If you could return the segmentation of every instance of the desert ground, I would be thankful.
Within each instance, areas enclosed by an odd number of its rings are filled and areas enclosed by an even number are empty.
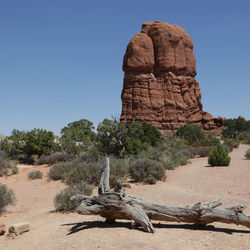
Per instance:
[[[49,170],[49,166],[38,166],[32,168],[41,170],[45,176],[40,180],[28,180],[27,174],[32,169],[21,166],[19,174],[7,177],[1,177],[0,182],[6,184],[13,189],[17,197],[16,205],[7,207],[7,213],[0,217],[0,223],[4,223],[8,227],[14,223],[27,222],[31,223],[31,230],[12,239],[0,235],[0,249],[40,250],[49,249],[152,249],[250,249],[250,228],[229,224],[214,223],[203,228],[199,228],[188,224],[168,223],[153,221],[156,231],[153,235],[140,230],[130,228],[130,222],[120,221],[112,225],[106,225],[103,218],[96,216],[87,216],[70,213],[65,214],[52,212],[54,208],[53,201],[54,195],[65,187],[60,181],[48,181],[47,174]],[[179,167],[172,171],[167,171],[167,182],[159,182],[155,185],[131,184],[132,188],[126,190],[127,194],[139,197],[147,201],[159,204],[182,206],[195,204],[199,201],[203,202],[215,200],[219,198],[223,199],[223,207],[244,203],[247,207],[244,213],[250,215],[250,161],[243,158],[249,146],[242,145],[231,153],[232,160],[229,167],[208,167],[207,158],[198,158],[192,159],[189,165]]]

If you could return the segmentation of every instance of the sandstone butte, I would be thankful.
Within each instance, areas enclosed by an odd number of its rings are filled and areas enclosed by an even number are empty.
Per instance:
[[[158,128],[162,134],[168,134],[173,132],[185,124],[189,123],[201,125],[205,130],[212,130],[221,128],[224,118],[220,117],[215,118],[209,113],[203,111],[203,107],[201,101],[201,96],[199,84],[195,78],[196,74],[196,64],[192,41],[189,35],[181,27],[160,21],[143,23],[140,33],[135,34],[127,46],[123,61],[124,80],[122,93],[121,97],[122,101],[122,113],[120,118],[121,122],[130,122],[134,121],[139,122],[147,122]]]

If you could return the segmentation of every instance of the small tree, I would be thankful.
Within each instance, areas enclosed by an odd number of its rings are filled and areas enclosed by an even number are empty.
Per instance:
[[[94,129],[93,123],[85,119],[81,119],[81,120],[73,122],[68,124],[68,126],[63,128],[61,131],[62,136],[61,136],[60,140],[64,150],[69,153],[79,153],[79,152],[84,150],[88,150],[91,145],[93,142],[96,136],[95,132],[93,131]]]
[[[250,120],[246,120],[243,118],[239,117],[236,119],[226,119],[223,123],[223,124],[225,127],[222,132],[222,136],[225,137],[230,138],[234,138],[242,132],[250,131]]]
[[[111,120],[107,119],[105,119],[100,123],[98,124],[97,131],[97,147],[100,152],[104,154],[112,154],[117,156],[121,155],[125,151],[126,145],[127,128],[125,124],[121,123],[115,118]]]
[[[209,154],[208,159],[208,163],[212,166],[228,166],[230,162],[231,159],[228,153],[224,147],[219,143]]]
[[[131,155],[135,155],[151,146],[155,146],[161,139],[161,135],[159,131],[155,127],[150,124],[146,123],[137,123],[135,122],[127,124],[120,123],[115,117],[113,120],[104,119],[103,122],[98,125],[97,130],[97,146],[100,152],[104,154],[110,154],[118,156]]]

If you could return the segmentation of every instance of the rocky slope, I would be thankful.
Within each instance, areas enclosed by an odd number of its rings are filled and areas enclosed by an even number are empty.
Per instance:
[[[194,78],[196,74],[195,56],[193,50],[193,44],[190,37],[183,29],[178,26],[159,21],[143,23],[141,32],[136,34],[129,43],[123,60],[124,82],[122,94],[122,107],[121,122],[127,122],[135,121],[140,122],[145,121],[150,123],[159,129],[164,134],[170,133],[177,130],[181,126],[187,123],[192,123],[201,124],[204,129],[215,129],[221,126],[223,121],[221,117],[215,118],[210,114],[203,111],[199,84]]]

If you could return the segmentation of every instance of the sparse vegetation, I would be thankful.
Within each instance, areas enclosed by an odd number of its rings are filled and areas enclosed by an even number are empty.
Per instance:
[[[236,138],[241,141],[241,142],[246,144],[250,144],[250,130],[248,131],[240,132],[237,136]]]
[[[225,127],[222,132],[222,136],[228,138],[234,138],[240,135],[240,133],[245,132],[250,132],[250,120],[246,120],[240,117],[236,118],[238,119],[226,119],[223,124]]]
[[[176,168],[178,166],[182,165],[186,165],[188,162],[188,160],[186,156],[180,152],[175,149],[173,149],[169,148],[164,151],[165,158],[165,162],[164,160],[163,164],[165,168],[165,169],[172,170]]]
[[[182,144],[181,140],[177,138],[172,138],[168,137],[167,139],[166,137],[163,144],[158,146],[159,147],[151,147],[146,151],[141,152],[136,158],[141,159],[150,159],[158,162],[163,165],[165,169],[170,169],[170,170],[174,169],[178,166],[182,165],[186,165],[188,163],[188,159],[182,152],[183,148],[186,148],[186,145]]]
[[[240,144],[240,141],[236,138],[223,138],[224,141],[222,145],[223,145],[223,146],[228,152],[232,152],[234,148],[238,148]]]
[[[28,173],[28,178],[32,180],[37,179],[42,179],[43,175],[43,173],[39,170],[35,170]]]
[[[76,161],[72,163],[72,167],[71,171],[66,174],[64,180],[67,185],[73,185],[78,183],[82,181],[85,181],[91,184],[93,184],[97,185],[99,182],[101,172],[101,168],[102,164],[98,162],[96,163],[76,162]]]
[[[15,163],[14,162],[9,160],[4,152],[0,150],[0,176],[1,176],[9,174],[16,174],[18,173],[18,169]]]
[[[19,171],[18,167],[15,165],[11,167],[12,174],[17,174]]]
[[[16,201],[15,195],[12,189],[10,189],[4,184],[0,184],[0,213],[4,212],[6,208],[6,206],[10,205],[14,205],[15,203],[15,199]]]
[[[65,177],[67,173],[69,173],[71,169],[70,164],[71,163],[59,163],[50,168],[50,170],[48,174],[50,179],[53,180],[64,180]]]
[[[147,177],[143,179],[143,183],[152,185],[156,183],[157,181],[154,177],[150,176],[148,177]]]
[[[50,165],[60,162],[64,162],[71,161],[73,158],[74,160],[75,155],[65,152],[56,152],[52,154],[47,156],[48,155],[43,155],[34,163],[37,165],[47,164]]]
[[[61,180],[71,186],[77,184],[83,180],[94,185],[98,184],[99,179],[102,166],[104,163],[104,156],[109,155],[111,160],[111,166],[110,181],[111,187],[115,186],[118,179],[125,180],[129,175],[137,176],[131,169],[134,167],[138,169],[134,172],[149,172],[142,178],[134,178],[138,181],[152,183],[164,177],[155,176],[150,172],[150,168],[145,165],[143,171],[143,165],[141,162],[149,163],[158,171],[163,167],[165,169],[174,169],[178,166],[187,164],[189,158],[200,157],[206,157],[210,155],[210,161],[215,164],[214,154],[218,154],[217,158],[225,158],[220,165],[225,164],[229,159],[224,157],[222,153],[212,153],[221,141],[212,134],[204,133],[201,127],[195,124],[187,124],[179,128],[174,136],[161,136],[160,132],[153,126],[147,123],[136,123],[136,122],[125,124],[114,118],[112,120],[105,119],[97,126],[97,133],[95,133],[93,123],[85,119],[70,123],[61,130],[61,138],[56,138],[52,132],[40,129],[35,129],[27,132],[23,131],[13,130],[12,135],[3,139],[0,145],[2,151],[6,156],[26,163],[45,164],[53,165],[48,173],[51,180]],[[223,147],[229,151],[238,147],[240,142],[250,142],[250,135],[249,122],[241,118],[236,119],[229,119],[225,121],[225,129],[223,130],[224,140]],[[18,168],[10,161],[0,155],[0,175],[18,172]],[[30,173],[29,179],[40,178],[41,174]],[[140,163],[138,168],[134,165],[134,162]]]
[[[209,154],[208,159],[208,163],[212,166],[228,166],[230,162],[231,159],[226,150],[221,144],[218,144]]]
[[[196,150],[196,154],[200,157],[207,157],[212,149],[215,147],[213,146],[199,146],[195,148]]]
[[[158,180],[162,180],[163,182],[166,178],[165,170],[163,166],[163,165],[156,161],[149,159],[137,159],[131,163],[129,169],[129,173],[131,177],[134,181],[139,182],[149,183],[149,179],[151,183],[155,182],[154,183]]]
[[[182,155],[183,153],[187,158],[191,159],[189,158],[194,158],[198,156],[199,157],[207,157],[212,149],[215,147],[213,146],[198,146],[196,147],[190,147],[182,151]]]
[[[220,143],[219,137],[218,139],[215,135],[211,134],[205,134],[204,138],[202,138],[204,139],[199,142],[201,143],[198,143],[198,146],[215,146]]]
[[[70,200],[70,199],[73,195],[80,194],[91,195],[93,188],[93,186],[83,181],[82,181],[76,185],[68,187],[56,195],[54,199],[54,204],[57,211],[63,211],[67,212],[75,210],[80,204],[80,202],[73,200],[75,201]]]

